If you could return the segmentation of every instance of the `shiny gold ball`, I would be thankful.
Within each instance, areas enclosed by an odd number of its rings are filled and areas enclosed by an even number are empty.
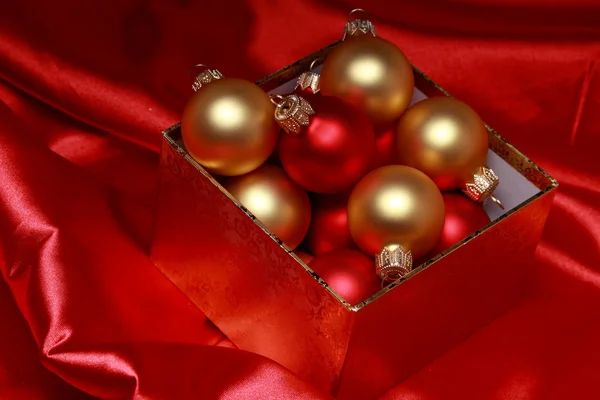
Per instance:
[[[348,206],[348,221],[351,235],[356,243],[364,252],[374,255],[380,253],[384,247],[400,246],[404,251],[411,251],[414,258],[422,257],[435,245],[441,234],[444,226],[445,208],[442,196],[434,182],[421,172],[411,167],[395,165],[378,168],[371,172],[362,179],[353,190],[350,196]]]
[[[279,128],[273,116],[274,106],[265,92],[254,84],[240,79],[226,78],[211,82],[194,93],[184,109],[181,123],[182,137],[186,149],[195,160],[211,172],[219,175],[232,176],[244,174],[257,168],[266,161],[273,151],[277,140]]]
[[[438,186],[442,190],[462,188],[466,181],[471,180],[478,167],[485,166],[488,149],[488,134],[483,122],[476,112],[466,104],[455,99],[443,96],[426,99],[412,106],[402,117],[398,123],[396,130],[395,144],[399,162],[416,168],[428,175]]]
[[[311,217],[311,207],[308,194],[287,176],[283,169],[272,165],[265,164],[250,173],[229,179],[223,187],[246,208],[273,233],[279,237],[292,251],[301,243],[309,228]]]
[[[398,119],[408,106],[412,97],[414,86],[414,77],[411,65],[403,53],[393,44],[381,38],[368,35],[362,35],[343,42],[334,49],[324,62],[320,79],[320,90],[323,95],[339,97],[354,104],[365,111],[372,123],[379,127],[392,123]]]

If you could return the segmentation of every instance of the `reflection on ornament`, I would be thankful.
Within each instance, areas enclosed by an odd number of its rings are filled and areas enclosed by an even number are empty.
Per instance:
[[[341,249],[325,253],[316,257],[310,264],[310,268],[314,270],[329,286],[350,304],[354,305],[366,299],[380,290],[380,281],[373,272],[373,260],[366,255],[357,250]]]
[[[281,168],[266,164],[247,174],[231,178],[226,183],[224,187],[235,199],[252,213],[262,224],[279,238],[288,248],[293,249],[300,244],[309,228],[311,216],[311,207],[307,193],[294,183]]]
[[[214,174],[232,176],[248,173],[263,164],[271,154],[277,141],[278,127],[271,117],[274,111],[274,107],[269,100],[268,95],[253,83],[241,79],[223,78],[219,71],[207,69],[197,75],[193,85],[195,92],[186,105],[181,120],[182,139],[189,154],[200,164]]]

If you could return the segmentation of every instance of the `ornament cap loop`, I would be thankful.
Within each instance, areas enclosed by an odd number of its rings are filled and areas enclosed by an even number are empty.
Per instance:
[[[495,203],[503,210],[505,209],[505,208],[502,202],[494,196],[492,195],[490,195],[489,198],[491,200]]]
[[[487,167],[479,167],[473,175],[472,180],[466,183],[463,192],[472,200],[479,203],[485,203],[489,198],[504,210],[503,205],[497,198],[493,196],[493,192],[498,186],[500,182],[498,177],[492,169]]]
[[[351,19],[354,14],[359,13],[363,13],[366,17],[367,13],[364,9],[360,8],[355,8],[348,13],[347,18],[347,22],[351,22]]]
[[[211,69],[204,64],[197,64],[192,66],[188,72],[188,74],[193,81],[192,85],[192,89],[195,91],[199,90],[201,87],[215,80],[222,79],[223,75],[219,71],[215,69]]]
[[[304,128],[310,124],[310,116],[316,114],[310,103],[303,98],[295,94],[292,94],[284,97],[280,95],[271,96],[271,100],[276,106],[274,115],[275,119],[281,127],[287,133],[299,134]],[[272,99],[274,97],[281,101],[277,103]]]
[[[375,256],[376,269],[376,273],[382,281],[382,283],[390,283],[405,276],[412,271],[413,259],[411,251],[405,252],[399,245],[392,245],[390,246],[386,246],[379,254]]]
[[[345,26],[343,35],[342,40],[346,40],[347,36],[358,36],[370,33],[375,37],[377,36],[376,32],[375,27],[371,21],[367,19],[351,19],[353,14],[361,12],[365,18],[367,16],[367,12],[360,8],[356,8],[351,11],[348,15],[347,22]]]
[[[309,71],[312,71],[315,66],[316,63],[322,60],[319,58],[315,58],[317,59],[314,59],[311,63],[309,67]]]
[[[276,95],[270,95],[269,98],[272,103],[276,106],[280,106],[279,105],[284,98],[284,96],[278,94]]]

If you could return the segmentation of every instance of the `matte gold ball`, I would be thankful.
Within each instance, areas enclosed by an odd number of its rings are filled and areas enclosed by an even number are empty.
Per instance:
[[[416,168],[428,175],[437,185],[442,190],[462,188],[466,181],[471,180],[478,167],[485,166],[488,149],[488,134],[484,123],[475,111],[463,102],[445,96],[426,99],[414,105],[405,113],[397,124],[395,142],[396,150],[399,162]]]
[[[379,127],[392,123],[398,119],[408,106],[411,100],[414,88],[414,77],[411,65],[400,49],[392,43],[381,38],[368,35],[354,37],[343,42],[334,49],[324,62],[320,80],[320,90],[323,95],[339,97],[354,104],[366,112],[372,123]]]
[[[283,169],[276,166],[266,164],[247,174],[231,178],[225,183],[224,188],[265,225],[266,228],[276,235],[292,250],[300,244],[308,230],[311,218],[311,207],[308,194],[287,176]]]
[[[378,168],[371,172],[362,179],[353,190],[350,196],[348,206],[348,221],[351,235],[356,243],[364,252],[374,255],[379,253],[387,246],[399,246],[405,251],[411,251],[414,258],[422,257],[435,245],[443,230],[445,214],[445,208],[442,196],[434,182],[421,172],[411,167],[395,165]]]
[[[265,92],[251,82],[239,79],[226,78],[211,82],[194,93],[184,109],[181,124],[183,142],[189,154],[199,163],[211,172],[219,175],[230,176],[245,174],[257,168],[266,161],[273,151],[277,140],[279,128],[273,116],[274,106]]]

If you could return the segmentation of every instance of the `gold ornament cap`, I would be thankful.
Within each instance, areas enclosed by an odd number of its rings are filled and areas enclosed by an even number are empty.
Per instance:
[[[310,103],[300,96],[293,94],[284,97],[280,95],[271,96],[271,100],[276,106],[274,114],[275,119],[277,122],[286,133],[299,134],[310,122],[310,116],[316,114]]]
[[[197,64],[192,67],[189,72],[190,77],[193,79],[192,88],[194,92],[199,90],[203,86],[215,80],[222,79],[223,75],[218,70],[209,68],[203,64]],[[194,75],[192,74],[201,67],[205,69]]]
[[[296,84],[296,90],[300,89],[301,91],[305,91],[309,89],[311,90],[313,94],[317,94],[320,90],[320,75],[317,73],[312,71],[302,72],[298,78]]]
[[[412,271],[413,261],[412,253],[409,251],[405,252],[400,246],[393,245],[395,246],[387,246],[375,257],[376,269],[376,273],[383,282],[392,282],[406,275]]]
[[[479,203],[484,203],[489,199],[493,200],[498,206],[504,209],[503,204],[496,198],[493,195],[494,190],[499,186],[499,178],[491,168],[485,167],[479,167],[473,175],[472,180],[466,183],[463,192],[472,200]]]
[[[362,9],[358,8],[351,11],[348,15],[348,21],[345,26],[344,30],[344,34],[341,40],[346,40],[347,37],[352,36],[358,36],[370,33],[375,37],[377,36],[376,32],[375,27],[371,21],[366,19],[357,19],[351,20],[352,15],[356,13],[360,12],[366,15],[366,12]]]

